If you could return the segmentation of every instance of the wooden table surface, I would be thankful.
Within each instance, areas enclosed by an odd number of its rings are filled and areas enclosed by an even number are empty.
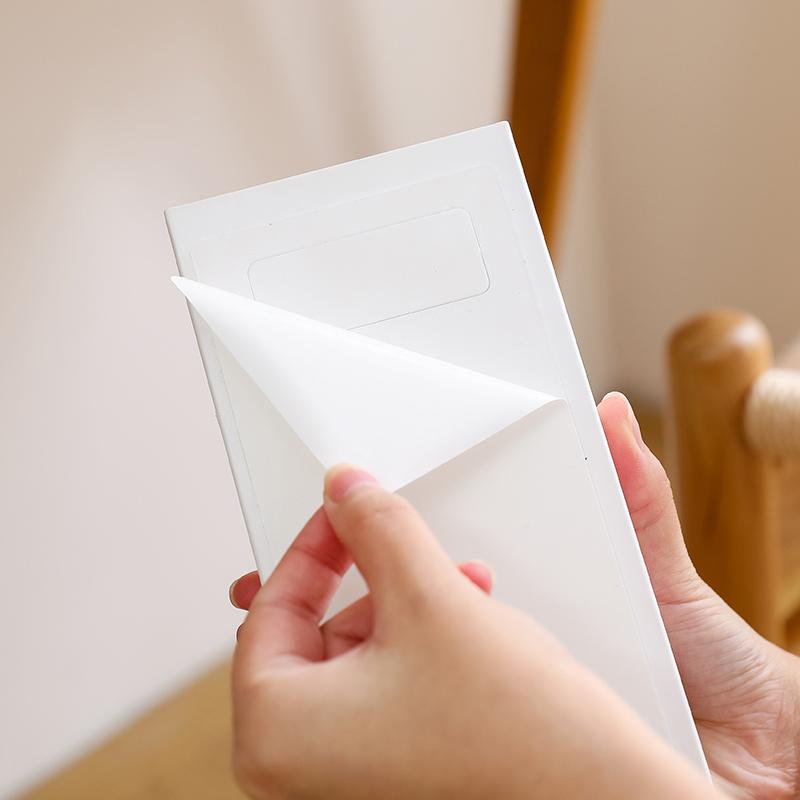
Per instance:
[[[25,796],[25,800],[223,800],[241,800],[245,796],[235,787],[230,768],[230,727],[229,666],[227,661],[142,717],[122,732]]]

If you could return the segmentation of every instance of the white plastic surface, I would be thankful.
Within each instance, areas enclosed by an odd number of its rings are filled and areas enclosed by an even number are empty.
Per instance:
[[[254,297],[263,298],[273,305],[345,328],[353,328],[478,295],[489,289],[489,280],[469,216],[462,208],[445,211],[256,260],[249,266],[249,277]],[[340,286],[349,287],[348,303],[339,302]]]

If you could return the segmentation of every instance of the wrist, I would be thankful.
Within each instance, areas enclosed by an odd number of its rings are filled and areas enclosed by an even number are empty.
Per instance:
[[[562,796],[578,800],[646,797],[650,800],[673,800],[677,797],[687,800],[721,800],[722,796],[708,778],[677,753],[610,689],[575,664],[575,680],[567,680],[558,688],[565,702],[560,711],[559,729],[550,731],[550,742],[536,741],[539,737],[527,737],[543,769],[539,774],[516,774],[521,780],[507,796],[526,798],[533,796]],[[562,677],[572,672],[566,665],[562,665]],[[545,749],[550,751],[549,757],[541,758]]]
[[[673,800],[677,797],[687,800],[722,800],[723,796],[706,775],[702,773],[675,751],[637,717],[618,756],[623,766],[618,772],[618,782],[614,793],[609,793],[607,797],[632,798],[646,797],[650,800]]]

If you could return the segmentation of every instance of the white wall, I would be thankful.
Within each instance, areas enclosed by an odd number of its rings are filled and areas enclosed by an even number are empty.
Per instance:
[[[605,0],[599,18],[584,124],[577,145],[569,216],[557,255],[567,301],[597,394],[616,384],[655,404],[664,400],[663,347],[668,330],[689,315],[718,305],[740,306],[762,317],[780,347],[800,331],[800,99],[798,90],[800,6],[795,0],[672,0]]]
[[[176,271],[162,218],[165,207],[504,118],[506,79],[514,7],[512,2],[395,0],[207,2],[144,0],[135,3],[6,1],[0,35],[0,253],[0,338],[3,348],[0,475],[3,551],[0,596],[0,796],[7,795],[74,756],[230,649],[239,615],[227,606],[227,582],[252,566],[243,525],[184,303],[166,278]]]

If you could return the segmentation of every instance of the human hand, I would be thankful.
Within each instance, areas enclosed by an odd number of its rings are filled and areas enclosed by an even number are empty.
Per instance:
[[[708,762],[718,784],[737,798],[790,798],[798,795],[798,746],[800,722],[800,671],[798,659],[761,638],[700,579],[687,555],[669,482],[661,464],[643,443],[639,427],[627,400],[617,392],[605,397],[598,408],[620,481]]]
[[[538,623],[476,589],[476,574],[469,580],[452,564],[422,520],[405,500],[378,487],[370,476],[352,467],[339,467],[326,476],[324,508],[314,515],[269,579],[255,595],[237,584],[232,597],[250,609],[238,636],[233,675],[235,770],[241,785],[255,798],[477,798],[717,797],[716,791],[675,754],[610,690],[579,665]],[[370,594],[321,625],[326,608],[352,557],[367,582]]]

